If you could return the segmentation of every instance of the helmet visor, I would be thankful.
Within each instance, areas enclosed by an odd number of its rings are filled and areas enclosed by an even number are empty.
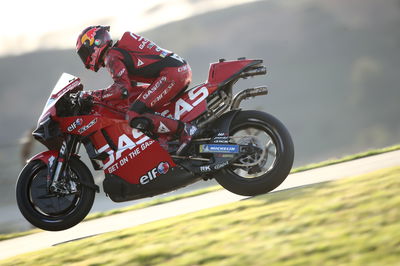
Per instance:
[[[89,60],[90,54],[89,48],[88,50],[83,44],[80,49],[77,52],[82,61],[87,68],[88,68],[88,64],[87,64]]]

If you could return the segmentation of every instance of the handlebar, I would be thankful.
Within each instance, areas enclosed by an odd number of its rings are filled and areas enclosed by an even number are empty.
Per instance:
[[[66,108],[62,108],[66,114],[67,115],[74,115],[74,116],[78,115],[82,115],[89,114],[93,106],[93,98],[91,97],[82,97],[82,91],[78,91],[78,92],[66,94],[63,98],[64,98],[64,102],[63,106]]]

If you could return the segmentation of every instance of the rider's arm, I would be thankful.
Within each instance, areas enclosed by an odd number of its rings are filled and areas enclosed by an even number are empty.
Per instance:
[[[82,94],[85,96],[91,95],[96,101],[108,101],[119,100],[128,98],[129,92],[133,91],[131,81],[128,75],[128,72],[119,54],[110,52],[105,59],[105,65],[112,77],[114,83],[107,88],[103,89],[96,90],[90,91],[86,91]]]
[[[114,83],[107,88],[103,90],[102,99],[108,101],[124,99],[128,98],[129,91],[131,91],[132,87],[131,81],[128,75],[127,69],[119,53],[115,53],[112,49],[107,55],[105,59],[105,65],[110,73]]]

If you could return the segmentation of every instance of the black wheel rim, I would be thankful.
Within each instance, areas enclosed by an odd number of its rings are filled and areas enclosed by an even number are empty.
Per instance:
[[[78,192],[73,194],[65,195],[57,195],[53,193],[49,193],[48,188],[47,176],[48,174],[47,167],[43,167],[33,173],[28,187],[28,198],[32,208],[40,215],[49,218],[58,218],[62,216],[67,215],[74,211],[79,202],[81,198],[81,191],[78,187]]]

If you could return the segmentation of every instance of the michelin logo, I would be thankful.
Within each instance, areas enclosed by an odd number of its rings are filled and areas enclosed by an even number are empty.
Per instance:
[[[200,152],[203,153],[239,153],[239,146],[237,145],[227,145],[209,144],[202,144],[204,145],[200,145]]]

